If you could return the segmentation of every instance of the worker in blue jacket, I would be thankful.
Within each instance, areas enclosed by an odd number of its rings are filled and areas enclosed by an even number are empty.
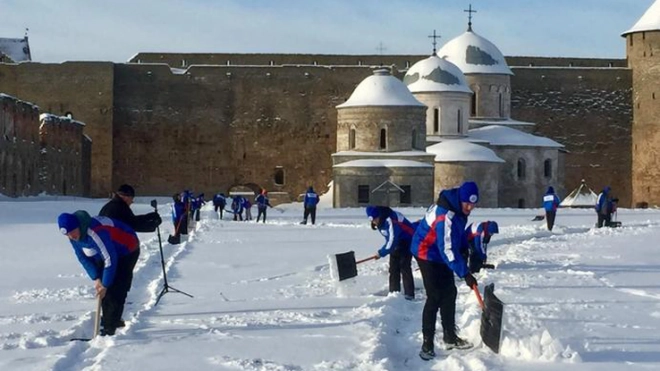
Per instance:
[[[468,246],[466,228],[468,216],[479,200],[479,193],[476,183],[469,181],[456,188],[441,191],[435,204],[428,208],[425,216],[420,222],[413,237],[411,249],[421,271],[427,298],[422,315],[423,344],[419,356],[426,361],[435,357],[434,346],[435,327],[439,309],[443,331],[443,340],[447,349],[466,349],[472,347],[472,344],[458,336],[455,320],[455,310],[457,291],[454,280],[454,274],[465,280],[468,287],[477,287],[477,281],[470,272],[461,251]]]
[[[463,250],[463,256],[467,263],[470,273],[478,273],[487,261],[487,247],[493,235],[499,233],[499,228],[497,222],[493,221],[484,221],[486,222],[472,223],[467,226],[466,230],[468,241],[468,248]]]
[[[546,215],[547,227],[549,231],[552,231],[554,225],[557,209],[559,205],[560,201],[554,190],[553,186],[549,186],[546,193],[543,197],[543,206],[545,210]]]
[[[598,196],[595,208],[598,217],[597,222],[597,227],[600,228],[604,225],[609,226],[611,219],[611,199],[610,194],[611,188],[607,185]]]
[[[243,197],[239,195],[236,195],[232,197],[232,202],[231,207],[233,214],[234,212],[234,216],[233,220],[236,221],[240,219],[240,221],[243,221],[243,215],[242,217],[244,201],[243,203]]]
[[[395,211],[388,207],[376,206],[367,206],[366,212],[371,224],[371,228],[380,232],[385,239],[385,243],[377,252],[378,257],[382,258],[388,255],[390,256],[389,267],[389,292],[401,292],[401,281],[403,281],[404,293],[404,297],[408,300],[414,300],[414,281],[411,268],[412,254],[410,251],[411,240],[416,228],[416,224],[412,223],[399,212]]]
[[[318,195],[310,185],[305,194],[304,201],[304,216],[303,221],[300,223],[304,225],[308,223],[307,222],[308,217],[311,217],[311,221],[312,225],[315,225],[317,204],[319,203],[320,199]]]
[[[214,211],[219,214],[219,219],[222,219],[223,217],[224,208],[226,207],[226,198],[224,194],[222,193],[217,193],[213,198]]]
[[[267,222],[266,221],[267,212],[267,208],[272,206],[269,201],[268,192],[264,189],[263,188],[261,192],[255,199],[255,201],[257,205],[258,209],[257,223],[259,222],[262,215],[263,215],[263,223]]]
[[[139,241],[135,232],[128,226],[120,221],[100,216],[92,217],[85,211],[79,210],[72,214],[62,213],[58,218],[58,225],[62,234],[68,237],[73,248],[76,256],[88,275],[94,282],[95,290],[102,301],[101,305],[103,314],[101,323],[103,327],[101,335],[114,335],[117,328],[123,326],[121,319],[127,294],[131,287],[134,268],[139,256]]]

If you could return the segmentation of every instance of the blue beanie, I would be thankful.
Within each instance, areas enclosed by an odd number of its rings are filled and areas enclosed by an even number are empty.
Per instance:
[[[465,202],[475,204],[479,201],[479,193],[478,188],[475,182],[469,181],[462,184],[459,189],[459,197],[461,202]]]
[[[548,193],[554,193],[554,188],[551,186],[549,186],[547,192]]]
[[[499,230],[497,222],[493,221],[488,221],[487,223],[486,221],[487,227],[487,232],[490,236],[491,235],[499,233]]]
[[[370,218],[368,219],[372,220],[379,217],[380,216],[380,212],[377,206],[367,206],[366,211],[366,215]]]
[[[79,228],[80,224],[76,216],[72,214],[66,213],[61,213],[58,218],[58,223],[61,233],[66,235],[76,228]]]

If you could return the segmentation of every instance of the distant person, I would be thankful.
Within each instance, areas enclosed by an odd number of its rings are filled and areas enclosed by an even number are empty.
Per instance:
[[[232,201],[231,208],[234,215],[233,220],[236,221],[240,219],[240,221],[243,221],[243,205],[242,196],[238,195],[232,197]]]
[[[320,200],[318,195],[310,185],[305,194],[304,201],[304,216],[303,220],[301,224],[305,225],[307,224],[307,220],[311,215],[311,222],[313,226],[315,224],[317,203],[318,204]]]
[[[395,211],[388,207],[378,206],[367,206],[366,212],[373,230],[377,230],[382,234],[385,239],[385,243],[377,252],[379,258],[390,255],[389,266],[389,292],[401,292],[401,281],[403,281],[404,295],[405,299],[410,300],[414,300],[414,282],[411,265],[412,257],[410,246],[417,224],[412,223],[399,212]]]
[[[217,193],[213,198],[214,211],[219,214],[219,218],[222,219],[223,217],[224,208],[226,207],[226,198],[224,194],[222,193]]]
[[[184,227],[184,219],[186,218],[185,211],[185,206],[181,199],[181,194],[176,193],[172,196],[173,202],[172,207],[172,220],[174,227],[174,234],[169,236],[168,241],[171,244],[175,245],[181,243],[181,232]]]
[[[64,213],[58,216],[58,225],[62,234],[66,235],[69,239],[77,258],[93,282],[97,295],[101,299],[102,315],[101,324],[103,328],[99,334],[111,336],[115,334],[117,328],[124,325],[121,319],[127,295],[132,285],[133,271],[139,256],[139,243],[136,233],[127,225],[120,221],[101,216],[91,218],[86,211],[79,210],[72,214]]]
[[[200,221],[201,208],[206,202],[204,199],[204,193],[200,193],[197,197],[192,197],[191,202],[191,206],[193,217],[195,221]]]
[[[457,291],[454,280],[454,274],[463,279],[469,288],[477,287],[477,281],[470,271],[460,251],[467,247],[468,239],[466,231],[467,220],[479,199],[479,192],[476,183],[468,181],[463,183],[460,187],[441,191],[435,204],[428,208],[425,216],[419,223],[412,240],[411,250],[417,261],[421,272],[427,297],[422,314],[422,325],[423,343],[419,356],[424,360],[429,360],[435,357],[434,342],[438,309],[440,312],[444,343],[447,350],[472,348],[472,344],[458,336],[455,318]]]
[[[467,262],[468,269],[472,273],[477,273],[483,268],[487,261],[487,247],[493,235],[499,233],[499,228],[497,222],[493,221],[487,221],[479,223],[472,223],[467,226],[466,230],[468,241],[468,248],[462,250],[463,257]]]
[[[253,220],[251,212],[252,202],[247,198],[249,197],[241,197],[242,206],[245,212],[245,221]]]
[[[611,203],[610,194],[611,188],[607,185],[598,196],[595,208],[598,217],[597,222],[597,228],[600,228],[604,225],[609,226],[611,219],[610,207]]]
[[[120,221],[128,225],[136,232],[154,232],[158,226],[163,222],[157,211],[155,211],[142,215],[135,215],[129,206],[134,203],[135,192],[134,188],[127,184],[122,184],[114,194],[113,198],[104,205],[100,210],[99,215]]]
[[[263,223],[267,222],[266,221],[267,213],[267,208],[270,207],[272,208],[271,204],[270,204],[268,196],[268,192],[264,189],[263,189],[260,194],[256,197],[255,201],[257,204],[258,209],[257,224],[260,220],[261,216],[263,216]]]
[[[546,193],[543,197],[543,206],[546,214],[547,230],[552,231],[554,225],[557,209],[559,205],[560,201],[554,190],[553,186],[549,186]]]

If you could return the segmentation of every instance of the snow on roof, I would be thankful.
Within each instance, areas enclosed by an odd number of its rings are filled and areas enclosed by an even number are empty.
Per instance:
[[[660,0],[656,0],[642,16],[633,26],[632,28],[622,33],[623,38],[630,33],[646,31],[660,30]]]
[[[446,43],[437,53],[440,58],[446,58],[460,68],[464,74],[502,74],[513,75],[505,60],[504,56],[496,46],[486,39],[470,30],[469,30]]]
[[[515,126],[534,126],[536,123],[521,121],[509,118],[503,119],[478,119],[470,118],[469,121],[470,125],[479,125],[483,126],[490,125]]]
[[[358,160],[349,161],[333,166],[334,167],[384,167],[388,168],[401,167],[433,167],[433,165],[416,161],[407,160],[389,159],[362,159]]]
[[[465,139],[454,139],[450,140],[446,140],[427,147],[426,151],[436,155],[435,160],[437,162],[486,162],[503,163],[505,161],[496,155],[494,151],[481,145],[475,144]]]
[[[418,101],[407,88],[402,81],[391,75],[388,70],[381,69],[373,72],[375,74],[366,78],[357,86],[348,100],[344,103],[335,107],[340,108],[366,106],[418,106],[425,107],[425,105]]]
[[[457,66],[445,59],[439,58],[436,54],[430,57],[422,60],[414,64],[407,72],[403,80],[404,83],[412,93],[431,92],[448,92],[446,91],[456,92],[473,93],[469,87],[462,72]]]
[[[27,38],[16,39],[14,38],[0,38],[0,52],[6,55],[10,58],[16,63],[28,61],[32,61],[31,60],[30,52]]]
[[[509,127],[498,125],[491,125],[483,127],[469,130],[468,135],[472,138],[486,140],[492,145],[501,146],[523,146],[538,147],[563,148],[563,145],[548,138],[532,135]]]
[[[583,179],[580,186],[570,193],[560,204],[561,207],[580,207],[584,208],[589,207],[594,207],[597,201],[597,195],[587,186],[585,181]]]
[[[428,154],[424,151],[412,150],[410,151],[386,152],[379,152],[377,153],[379,157],[389,157],[387,156],[396,157],[406,157],[410,156],[413,157]],[[343,151],[332,154],[333,158],[335,156],[370,156],[374,155],[374,152],[350,151]]]

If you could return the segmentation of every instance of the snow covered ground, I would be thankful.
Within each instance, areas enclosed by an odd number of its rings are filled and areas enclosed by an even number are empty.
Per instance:
[[[660,210],[620,210],[621,229],[594,229],[595,215],[592,210],[559,210],[555,232],[546,231],[544,221],[530,221],[540,210],[477,209],[470,220],[497,220],[501,233],[490,242],[490,260],[498,269],[478,274],[480,286],[495,282],[496,294],[506,303],[502,351],[497,356],[482,344],[478,333],[480,310],[473,294],[458,280],[457,322],[463,336],[478,345],[473,351],[438,351],[437,359],[426,363],[417,356],[421,343],[421,313],[425,298],[419,273],[415,272],[418,300],[408,302],[400,295],[384,296],[387,286],[387,261],[381,260],[361,263],[356,279],[339,284],[330,278],[326,255],[354,250],[358,259],[375,254],[384,239],[369,228],[363,209],[319,209],[317,225],[300,225],[302,210],[300,204],[283,205],[271,211],[267,223],[220,221],[206,208],[187,242],[174,246],[165,243],[172,227],[167,218],[161,229],[169,285],[195,297],[169,291],[157,306],[153,305],[163,285],[157,234],[141,234],[141,254],[124,318],[128,325],[114,337],[100,337],[90,342],[71,342],[70,338],[90,335],[95,304],[92,286],[74,256],[67,239],[56,229],[57,214],[85,208],[94,216],[106,200],[42,197],[13,200],[0,198],[0,370],[354,370],[599,370],[660,370]],[[139,198],[132,208],[138,213],[147,212],[149,198]],[[399,209],[411,219],[421,217],[423,209]],[[163,216],[169,213],[168,205],[159,207]]]

